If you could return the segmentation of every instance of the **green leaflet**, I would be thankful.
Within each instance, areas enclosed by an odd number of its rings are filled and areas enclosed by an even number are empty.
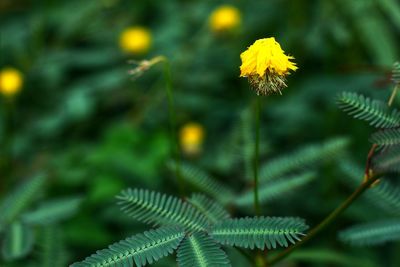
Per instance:
[[[268,181],[262,185],[259,189],[259,199],[260,203],[264,203],[281,197],[285,197],[292,192],[296,190],[300,187],[312,181],[315,177],[315,173],[311,172],[308,172],[297,175],[293,175],[288,177],[281,178],[276,180]],[[234,203],[239,206],[249,206],[253,205],[254,197],[254,190],[249,190],[241,195],[234,199]]]
[[[201,194],[193,194],[188,200],[189,202],[201,212],[213,223],[215,223],[221,220],[230,218],[230,217],[229,213],[225,210],[223,206],[213,200],[208,198],[205,196]]]
[[[109,246],[108,249],[104,249],[97,252],[84,260],[84,261],[72,264],[71,267],[96,267],[117,266],[132,267],[134,263],[138,267],[153,263],[161,258],[173,253],[185,235],[184,231],[180,228],[176,227],[162,227],[155,230],[147,231],[142,234],[138,234]]]
[[[349,140],[346,138],[336,137],[319,144],[312,144],[304,147],[292,153],[273,159],[260,167],[260,182],[265,182],[269,180],[277,178],[288,173],[292,171],[298,170],[311,165],[334,158],[341,154],[347,148],[349,144]]]
[[[224,245],[228,245],[254,249],[256,247],[260,249],[265,249],[266,246],[269,249],[278,247],[276,246],[288,247],[289,243],[293,244],[297,241],[300,241],[300,236],[304,235],[304,231],[308,229],[308,228],[303,219],[288,217],[255,217],[251,218],[247,217],[245,218],[224,220],[210,228],[210,236],[218,242]]]
[[[377,100],[371,100],[370,98],[362,96],[356,93],[344,92],[338,96],[338,104],[340,108],[354,118],[366,121],[372,126],[378,128],[394,128],[400,126],[400,112],[395,109],[390,110],[384,102]]]
[[[179,267],[216,267],[231,266],[226,254],[219,246],[214,240],[204,233],[196,233],[185,238],[185,239],[180,246],[177,253],[177,259]]]
[[[189,164],[185,163],[181,163],[180,168],[180,172],[183,179],[187,182],[216,199],[224,203],[233,196],[233,192],[229,188],[222,184],[213,177],[207,173],[203,170]],[[176,167],[175,163],[171,162],[167,166],[169,169],[174,171]]]
[[[38,175],[28,180],[15,189],[15,190],[8,195],[6,197],[1,203],[0,208],[0,232],[6,225],[10,223],[23,211],[31,204],[33,199],[37,196],[38,192],[42,189],[46,178],[42,175]]]
[[[81,198],[77,197],[70,197],[68,198],[64,198],[56,199],[44,202],[39,207],[34,210],[22,214],[22,219],[25,223],[32,224],[47,224],[57,222],[61,220],[65,219],[73,215],[77,210],[82,200]]]
[[[379,184],[367,190],[362,197],[367,200],[370,204],[375,206],[391,214],[400,215],[400,188],[396,186],[389,181],[384,179],[381,179]],[[347,160],[346,162],[341,162],[339,166],[340,170],[346,175],[342,178],[353,188],[354,188],[360,184],[362,180],[364,174],[364,170],[360,167],[352,163]]]
[[[139,221],[150,224],[159,225],[179,225],[191,230],[195,230],[199,231],[204,230],[209,223],[206,217],[191,205],[175,197],[162,194],[158,192],[151,191],[140,189],[128,189],[123,191],[117,196],[118,202],[123,212]]]
[[[392,146],[383,151],[382,151],[377,155],[375,156],[373,160],[374,166],[375,169],[379,171],[388,172],[400,173],[400,145],[395,145],[397,146]]]
[[[398,129],[385,129],[381,131],[375,133],[371,135],[370,140],[372,143],[383,146],[387,146],[400,144],[400,128],[396,128]]]
[[[40,243],[39,251],[40,261],[39,265],[42,267],[62,267],[67,266],[67,253],[65,249],[63,240],[62,235],[63,234],[59,226],[54,225],[50,225],[44,227],[40,229]]]
[[[9,261],[21,258],[27,255],[31,251],[33,243],[33,233],[31,229],[26,225],[18,221],[12,223],[9,227],[5,233],[4,239],[2,241],[2,255],[5,260]]]
[[[384,243],[390,241],[400,240],[400,219],[388,219],[386,220],[353,226],[339,233],[339,238],[344,242],[349,243],[353,245],[376,245]]]

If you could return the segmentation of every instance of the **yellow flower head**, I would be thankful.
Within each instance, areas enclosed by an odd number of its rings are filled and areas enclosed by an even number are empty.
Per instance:
[[[12,96],[16,94],[21,90],[23,83],[23,77],[20,71],[17,70],[13,68],[5,68],[1,70],[0,71],[0,93],[1,93],[6,96]]]
[[[201,149],[204,137],[204,129],[201,124],[195,123],[190,123],[186,124],[180,129],[179,138],[182,150],[185,154],[190,155],[195,155],[202,151],[201,150]]]
[[[150,48],[152,39],[151,34],[149,30],[143,27],[135,26],[137,27],[130,27],[126,29],[121,33],[119,41],[120,46],[122,50],[128,53],[137,54],[143,54],[147,52]]]
[[[296,71],[297,67],[296,64],[290,61],[294,57],[285,55],[285,54],[278,42],[273,37],[269,38],[259,39],[240,55],[243,64],[240,67],[241,77],[248,77],[252,86],[256,91],[257,94],[265,95],[278,92],[280,93],[283,88],[287,87],[285,80],[286,75],[288,75],[290,70]]]
[[[236,28],[240,25],[241,21],[241,15],[239,9],[233,6],[227,5],[223,5],[214,10],[211,14],[209,18],[209,22],[211,29],[215,32],[222,32],[231,30]]]

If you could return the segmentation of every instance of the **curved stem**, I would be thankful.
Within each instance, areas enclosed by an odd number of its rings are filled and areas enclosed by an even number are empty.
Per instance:
[[[299,247],[311,239],[328,226],[341,214],[366,190],[382,175],[374,175],[362,183],[345,201],[332,212],[320,223],[311,230],[309,232],[307,236],[299,242],[292,246],[288,248],[279,254],[268,261],[269,265],[272,265],[280,261],[286,257],[297,248]]]
[[[260,124],[260,119],[261,101],[259,96],[256,97],[255,112],[256,127],[255,144],[254,157],[253,159],[254,163],[253,168],[254,166],[254,206],[257,217],[258,216],[262,213],[261,212],[259,201],[258,186],[259,181],[258,176],[259,162],[259,156]]]

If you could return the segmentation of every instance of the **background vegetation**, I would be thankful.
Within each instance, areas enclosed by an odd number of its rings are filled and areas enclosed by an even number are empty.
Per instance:
[[[2,229],[2,266],[67,266],[112,243],[149,228],[119,212],[114,196],[127,187],[149,189],[180,196],[171,161],[173,146],[171,141],[164,79],[162,65],[156,65],[133,80],[128,71],[138,66],[128,60],[138,61],[164,54],[170,61],[176,111],[176,123],[187,180],[194,171],[193,182],[186,182],[185,195],[201,191],[227,205],[235,217],[255,214],[245,192],[252,188],[250,163],[254,136],[252,105],[254,95],[245,79],[239,78],[240,53],[257,39],[274,36],[287,53],[293,56],[300,69],[288,77],[288,87],[281,95],[263,98],[261,130],[261,161],[260,178],[268,181],[272,169],[279,174],[279,167],[295,164],[285,177],[295,175],[298,180],[290,179],[262,194],[264,215],[303,217],[311,227],[317,223],[347,197],[362,179],[366,156],[370,147],[368,139],[373,130],[368,124],[353,120],[337,108],[337,95],[343,91],[357,92],[387,102],[393,86],[389,78],[393,63],[400,58],[400,5],[396,0],[330,1],[285,0],[259,1],[202,1],[198,0],[138,1],[119,0],[23,1],[3,0],[0,4],[0,69],[10,67],[18,69],[24,82],[18,94],[11,97],[2,95],[0,105],[0,192],[2,200],[25,180],[30,195],[14,193],[14,199],[3,203],[0,227],[10,223],[9,230]],[[351,246],[338,240],[338,232],[349,226],[379,218],[399,218],[400,206],[389,207],[373,196],[360,199],[341,216],[340,220],[281,264],[285,266],[396,266],[400,264],[400,243],[390,243],[374,248]],[[236,27],[227,31],[216,31],[209,23],[209,15],[222,4],[231,4],[239,10],[241,19]],[[120,39],[125,30],[134,26],[144,27],[150,34],[150,42],[143,51],[128,51],[121,46]],[[198,136],[194,151],[185,145],[183,128],[193,122]],[[8,247],[4,232],[21,233],[21,242],[14,247]],[[197,178],[211,175],[222,187],[196,185]],[[227,250],[235,266],[246,266],[246,259],[234,250]],[[154,266],[174,266],[175,260],[171,257],[162,260]],[[224,202],[229,193],[235,196],[236,203]],[[395,186],[399,186],[398,174],[388,180]],[[14,219],[21,216],[24,224],[14,223]],[[398,96],[392,105],[399,108],[400,100]]]

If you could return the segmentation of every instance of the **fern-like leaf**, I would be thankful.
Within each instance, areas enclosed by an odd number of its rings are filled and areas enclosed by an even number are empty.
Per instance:
[[[45,180],[44,176],[39,175],[27,181],[18,187],[3,200],[0,206],[0,232],[5,226],[13,221],[23,211],[31,204],[33,199],[37,196],[38,193],[42,188],[44,184]]]
[[[201,212],[213,223],[215,223],[221,220],[230,218],[230,217],[229,213],[225,210],[223,206],[213,200],[208,198],[205,196],[201,194],[194,194],[188,199],[188,203],[189,202]]]
[[[185,239],[180,246],[177,253],[177,259],[179,267],[218,267],[231,266],[226,254],[214,240],[204,233],[198,232],[185,238]]]
[[[200,231],[205,229],[209,222],[206,217],[191,205],[175,197],[162,194],[158,192],[151,191],[140,189],[128,189],[123,191],[116,198],[120,201],[117,203],[121,206],[121,210],[138,221],[155,225],[177,225],[182,226],[190,230]]]
[[[224,220],[213,226],[210,231],[210,235],[218,242],[224,245],[228,245],[254,249],[254,247],[261,249],[265,249],[266,246],[268,249],[275,248],[279,245],[283,247],[288,247],[289,243],[293,244],[297,241],[300,241],[300,236],[304,235],[303,232],[308,229],[308,227],[303,219],[298,218],[286,217],[281,218],[277,217],[257,217],[251,218],[247,217],[245,218]]]
[[[389,219],[386,220],[353,226],[339,233],[339,238],[344,242],[349,243],[353,245],[357,245],[361,246],[366,245],[376,245],[384,243],[390,241],[400,240],[400,219]]]
[[[18,221],[16,221],[10,224],[5,234],[4,238],[2,242],[2,255],[4,260],[9,261],[19,259],[24,257],[31,251],[33,243],[33,234],[32,229],[28,226]]]
[[[173,253],[184,237],[185,233],[182,229],[175,227],[163,227],[158,229],[145,232],[131,237],[111,245],[106,249],[98,251],[84,260],[84,261],[72,264],[71,267],[95,267],[118,266],[130,267],[134,264],[138,267],[153,263],[161,258]]]
[[[28,224],[48,224],[58,222],[71,216],[77,211],[80,204],[82,200],[80,197],[70,197],[68,198],[62,198],[56,199],[42,203],[39,207],[34,210],[25,213],[21,215],[23,221]]]
[[[397,85],[400,84],[400,62],[395,62],[393,65],[392,78],[393,82]]]
[[[294,192],[300,187],[312,181],[315,177],[315,173],[311,172],[307,172],[299,175],[295,175],[275,180],[269,181],[261,185],[259,189],[259,202],[262,204],[269,201],[282,197],[287,197],[288,193]],[[254,197],[254,190],[249,190],[244,193],[236,198],[235,197],[234,203],[239,206],[248,206],[253,205]]]
[[[40,232],[40,245],[39,249],[40,263],[38,263],[38,266],[45,267],[63,267],[67,265],[67,253],[64,246],[61,229],[54,225],[50,225],[42,228]]]
[[[394,128],[400,126],[400,112],[395,109],[390,111],[386,104],[381,101],[371,99],[362,95],[356,93],[344,92],[338,96],[338,101],[339,107],[351,116],[357,119],[363,120],[369,122],[370,125],[377,128]]]
[[[293,153],[276,158],[261,166],[260,171],[260,182],[265,182],[272,179],[277,178],[290,172],[296,170],[309,166],[313,166],[318,163],[324,160],[328,160],[336,157],[345,151],[349,144],[349,140],[346,138],[337,137],[329,140],[320,144],[312,144],[300,149]]]
[[[189,164],[185,163],[181,163],[180,168],[180,173],[183,179],[187,182],[201,190],[203,192],[224,203],[228,201],[233,196],[233,192],[227,187],[219,182],[213,177],[207,173],[203,170]],[[167,166],[171,170],[175,171],[176,163],[170,162]]]
[[[373,160],[374,167],[375,171],[400,173],[400,145],[396,145],[390,147],[385,150],[380,152],[377,156],[375,156]]]
[[[375,144],[380,145],[387,146],[400,144],[400,128],[396,128],[398,129],[386,129],[375,133],[371,135],[370,141]]]
[[[379,184],[369,189],[363,194],[362,198],[366,199],[370,204],[379,208],[385,211],[390,214],[400,215],[400,187],[396,186],[389,181],[384,179],[381,179]],[[353,188],[357,187],[361,182],[364,174],[364,170],[360,167],[353,163],[348,161],[344,162],[341,162],[339,166],[340,170],[345,174],[344,181],[348,184]]]

